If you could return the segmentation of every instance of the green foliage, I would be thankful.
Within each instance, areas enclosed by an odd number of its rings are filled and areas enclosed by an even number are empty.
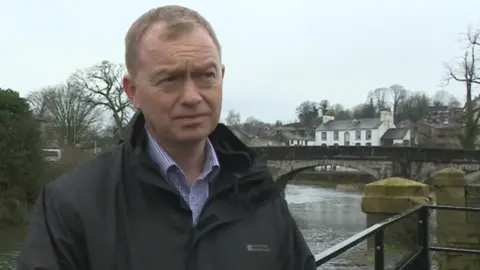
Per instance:
[[[24,216],[22,213],[26,211],[26,206],[34,201],[40,187],[44,168],[44,164],[41,152],[41,138],[38,124],[31,112],[25,99],[21,98],[18,93],[10,89],[0,89],[0,221],[6,221],[9,223],[22,222],[23,218],[17,216]]]
[[[296,113],[299,120],[303,125],[308,126],[312,125],[314,122],[319,116],[319,112],[320,108],[317,103],[310,101],[303,101],[296,109]]]
[[[29,208],[27,203],[18,200],[14,198],[2,197],[0,200],[0,220],[1,224],[12,225],[26,225],[28,221],[28,210]]]

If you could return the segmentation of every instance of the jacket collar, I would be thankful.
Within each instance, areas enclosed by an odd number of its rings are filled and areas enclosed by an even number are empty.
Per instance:
[[[280,196],[278,189],[267,169],[265,161],[256,153],[242,142],[223,124],[218,124],[214,131],[208,136],[217,154],[221,169],[218,176],[222,181],[215,181],[211,189],[211,197],[222,196],[223,199],[217,200],[217,206],[208,208],[211,210],[205,212],[204,217],[199,222],[198,229],[205,232],[218,225],[227,222],[240,218]],[[142,113],[137,112],[127,127],[123,143],[129,153],[134,155],[133,160],[144,165],[153,164],[145,150],[146,140],[145,121]],[[142,174],[139,178],[143,181],[163,188],[168,190],[172,190],[171,186],[164,181],[156,181],[146,169],[140,169],[146,167],[140,166],[137,172]],[[233,193],[223,192],[228,190],[233,190]],[[243,211],[236,211],[239,209]]]

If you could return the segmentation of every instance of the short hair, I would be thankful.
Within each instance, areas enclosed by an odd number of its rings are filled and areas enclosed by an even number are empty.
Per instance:
[[[152,9],[140,16],[130,27],[125,37],[125,62],[127,70],[130,75],[135,76],[137,67],[138,55],[138,47],[140,42],[145,34],[150,28],[154,24],[158,22],[165,22],[167,25],[167,37],[173,38],[192,30],[195,26],[199,26],[205,29],[213,40],[218,50],[220,56],[221,54],[221,47],[215,32],[208,21],[196,11],[182,6],[174,5],[168,5]]]

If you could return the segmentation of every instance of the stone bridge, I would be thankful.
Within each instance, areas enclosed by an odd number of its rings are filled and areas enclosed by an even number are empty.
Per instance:
[[[429,180],[434,173],[444,168],[450,167],[457,168],[466,172],[480,171],[480,151],[449,149],[442,149],[411,147],[345,146],[334,146],[330,147],[320,146],[296,146],[294,147],[258,147],[253,149],[266,158],[266,162],[279,186],[284,187],[299,171],[319,166],[329,165],[353,168],[371,175],[376,179],[380,179],[397,176],[424,182]]]

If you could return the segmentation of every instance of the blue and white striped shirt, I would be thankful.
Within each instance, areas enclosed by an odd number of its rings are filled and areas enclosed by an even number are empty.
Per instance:
[[[166,151],[160,147],[153,137],[147,132],[148,135],[147,150],[150,157],[155,163],[159,165],[160,171],[165,180],[177,190],[189,206],[192,212],[192,218],[194,226],[197,222],[202,209],[209,195],[209,186],[211,181],[215,178],[219,171],[220,165],[214,149],[208,138],[205,151],[206,155],[204,168],[199,177],[192,185],[189,185],[185,174],[182,170]]]

